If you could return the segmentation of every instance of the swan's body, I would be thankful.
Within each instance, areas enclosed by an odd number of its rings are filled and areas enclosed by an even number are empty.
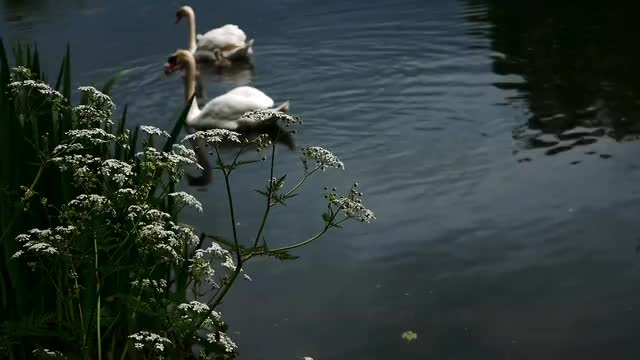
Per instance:
[[[224,58],[231,60],[240,60],[247,59],[252,53],[252,48],[253,40],[247,40],[246,34],[237,25],[227,24],[221,27],[213,29],[203,34],[196,34],[195,15],[192,8],[188,6],[182,6],[176,13],[176,22],[178,22],[184,17],[186,17],[189,25],[189,52],[194,53],[201,51],[210,52],[219,51]]]
[[[254,120],[241,118],[244,113],[255,110],[268,109],[283,111],[288,111],[288,101],[273,109],[274,102],[270,97],[258,89],[248,86],[240,86],[209,101],[201,110],[195,100],[191,102],[186,121],[188,126],[195,129],[223,129],[239,131],[249,131],[253,128],[263,126],[262,122],[258,122]],[[191,100],[195,92],[195,61],[192,53],[184,50],[178,50],[165,71],[174,71],[179,67],[185,67],[185,98],[187,102]]]
[[[240,118],[244,113],[255,110],[272,108],[275,102],[268,96],[258,89],[248,86],[240,86],[232,90],[209,101],[201,110],[193,107],[187,116],[187,124],[194,128],[214,128],[231,130],[235,130],[253,125],[253,121]]]

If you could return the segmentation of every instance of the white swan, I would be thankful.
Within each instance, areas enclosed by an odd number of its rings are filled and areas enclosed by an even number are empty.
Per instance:
[[[194,54],[197,51],[204,51],[213,52],[217,50],[221,53],[224,58],[231,60],[239,60],[246,59],[253,53],[252,49],[253,39],[247,41],[246,34],[237,25],[227,24],[221,27],[213,29],[203,34],[196,34],[195,15],[193,9],[189,6],[181,6],[176,13],[176,24],[183,18],[186,18],[189,26],[189,51]]]
[[[289,110],[289,101],[285,102],[274,109],[274,102],[271,98],[258,89],[248,86],[239,86],[211,100],[201,109],[195,100],[191,102],[186,121],[188,126],[197,130],[214,128],[232,130],[241,132],[250,131],[265,124],[256,120],[241,118],[242,115],[253,110],[268,109],[285,112]],[[170,73],[184,68],[185,76],[185,100],[187,104],[195,93],[196,67],[194,56],[190,51],[178,50],[170,57],[164,73]]]

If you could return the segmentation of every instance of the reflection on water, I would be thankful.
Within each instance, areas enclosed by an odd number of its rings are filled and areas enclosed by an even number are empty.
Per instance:
[[[305,121],[295,139],[299,146],[321,145],[335,152],[346,164],[345,172],[324,172],[283,209],[272,213],[264,236],[276,245],[317,233],[325,206],[322,189],[325,185],[347,188],[357,180],[379,220],[367,227],[349,226],[296,253],[301,259],[283,264],[270,261],[250,263],[246,271],[255,281],[234,288],[222,310],[241,349],[241,360],[290,359],[312,356],[317,359],[634,359],[640,355],[635,334],[640,330],[639,301],[640,261],[635,254],[640,208],[638,141],[638,105],[640,49],[635,45],[639,24],[629,6],[589,0],[570,6],[568,2],[487,0],[324,0],[248,0],[240,2],[194,2],[199,29],[235,22],[255,39],[254,68],[219,74],[203,72],[205,98],[212,98],[240,84],[252,84],[279,102],[290,99],[292,112]],[[30,38],[59,50],[70,39],[79,85],[102,79],[125,67],[133,70],[115,87],[117,104],[129,103],[129,119],[169,129],[183,105],[182,78],[163,76],[161,67],[169,54],[184,43],[184,30],[173,25],[177,2],[114,0],[106,4],[87,0],[86,11],[105,7],[88,18],[63,4],[67,17],[51,16],[28,31],[20,28],[22,21],[0,24],[13,37]],[[233,185],[240,237],[254,234],[260,218],[262,200],[251,191],[267,182],[270,169],[259,161],[255,168],[234,173]],[[229,221],[223,193],[215,174],[212,186],[198,194],[206,213],[188,215],[185,221],[225,237]],[[297,152],[278,147],[277,173],[293,180],[302,173]],[[418,340],[408,344],[400,337],[407,329],[417,332]],[[64,17],[65,31],[52,24]],[[3,20],[13,16],[11,9],[4,8]]]
[[[486,8],[481,17],[468,17],[471,22],[487,22],[493,25],[489,34],[494,52],[493,70],[500,75],[518,75],[523,81],[495,83],[497,87],[515,90],[517,94],[512,99],[525,101],[531,114],[530,118],[523,128],[514,130],[514,138],[522,142],[525,147],[548,148],[545,153],[551,155],[593,143],[603,136],[607,136],[618,141],[634,141],[640,133],[640,103],[637,98],[640,87],[640,51],[632,34],[638,33],[640,26],[634,13],[623,3],[612,4],[603,1],[591,0],[580,2],[579,6],[563,2],[544,1],[540,2],[517,2],[497,0],[493,1],[468,1],[469,7],[478,6]]]

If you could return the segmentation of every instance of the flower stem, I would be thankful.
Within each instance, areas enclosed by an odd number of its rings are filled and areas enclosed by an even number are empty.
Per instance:
[[[270,168],[269,187],[267,197],[267,203],[262,219],[261,223],[254,242],[253,247],[257,246],[265,226],[270,210],[273,205],[271,202],[273,191],[273,185],[272,181],[274,172],[275,144],[274,142],[272,145],[271,163]]]

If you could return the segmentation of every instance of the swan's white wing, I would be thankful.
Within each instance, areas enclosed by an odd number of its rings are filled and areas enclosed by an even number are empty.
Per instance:
[[[228,24],[212,30],[202,35],[197,35],[197,48],[211,51],[215,49],[225,49],[244,46],[246,42],[246,34],[236,25]]]
[[[272,107],[274,103],[272,99],[259,90],[248,86],[243,86],[234,89],[213,99],[204,106],[197,118],[192,121],[194,127],[205,128],[219,128],[223,129],[234,130],[243,125],[249,125],[237,121],[244,113],[255,110],[262,109],[266,109]]]

